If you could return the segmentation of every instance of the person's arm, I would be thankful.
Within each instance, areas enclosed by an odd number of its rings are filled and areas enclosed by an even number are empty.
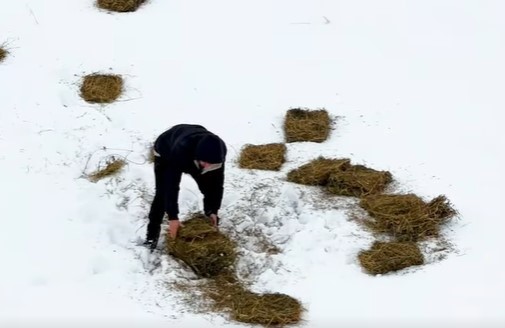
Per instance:
[[[164,173],[163,182],[165,190],[165,200],[164,198],[165,212],[167,213],[169,220],[178,220],[179,209],[178,202],[179,193],[182,174],[180,170],[170,167],[168,167]]]
[[[165,190],[164,207],[169,219],[169,235],[172,239],[176,238],[180,224],[178,217],[179,212],[178,201],[182,172],[172,167],[168,167],[164,173],[163,179],[163,183]]]

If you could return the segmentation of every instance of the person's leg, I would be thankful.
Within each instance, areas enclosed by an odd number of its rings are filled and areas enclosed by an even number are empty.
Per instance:
[[[157,244],[159,237],[161,228],[161,224],[164,216],[164,187],[162,183],[163,169],[163,165],[162,160],[156,156],[154,165],[155,181],[155,194],[150,210],[148,217],[149,221],[147,228],[146,244],[151,245],[151,248],[155,248]]]

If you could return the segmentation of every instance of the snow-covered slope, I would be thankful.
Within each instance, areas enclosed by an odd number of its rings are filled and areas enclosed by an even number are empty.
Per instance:
[[[304,316],[306,327],[395,325],[399,327],[445,325],[505,326],[505,270],[501,260],[503,246],[501,209],[505,139],[501,137],[505,44],[505,24],[501,16],[505,6],[497,1],[389,1],[270,0],[244,1],[152,0],[133,14],[111,14],[95,9],[91,0],[29,0],[4,3],[0,12],[0,39],[11,52],[0,66],[0,324],[94,325],[98,323],[185,327],[242,326],[215,315],[196,315],[187,310],[167,284],[192,275],[169,258],[162,258],[161,266],[155,267],[146,250],[136,245],[144,237],[147,211],[153,191],[152,167],[145,161],[148,146],[155,136],[171,125],[184,122],[202,124],[225,139],[230,149],[222,214],[223,229],[245,242],[239,270],[251,272],[257,291],[280,291],[300,299],[308,310]],[[372,277],[362,272],[355,255],[375,240],[347,216],[353,200],[318,201],[318,190],[286,183],[286,172],[320,155],[351,158],[353,162],[392,172],[397,181],[397,192],[412,191],[427,199],[445,193],[460,212],[460,220],[450,225],[444,235],[456,247],[446,259],[390,276]],[[282,119],[290,107],[326,108],[337,120],[328,142],[288,144],[288,161],[279,172],[241,171],[235,161],[244,143],[283,142]],[[96,71],[123,74],[127,89],[120,101],[104,107],[88,104],[79,97],[80,77]],[[82,176],[110,154],[127,157],[129,164],[117,178],[92,184]],[[193,181],[184,177],[180,199],[183,214],[201,207],[200,195]],[[252,229],[265,233],[283,252],[269,256],[254,248],[254,238],[245,237]]]

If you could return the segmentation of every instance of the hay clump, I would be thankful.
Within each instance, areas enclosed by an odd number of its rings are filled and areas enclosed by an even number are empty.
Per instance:
[[[226,236],[217,230],[204,215],[198,214],[194,214],[190,219],[183,222],[183,227],[179,228],[178,236],[174,239],[169,239],[167,243],[167,250],[169,254],[181,260],[186,264],[200,277],[213,277],[227,272],[234,266],[236,259],[235,243]]]
[[[267,325],[283,325],[297,322],[301,319],[302,307],[299,301],[287,295],[278,293],[268,294],[257,294],[246,289],[244,285],[236,276],[233,266],[236,260],[236,244],[219,232],[204,215],[196,213],[191,215],[190,219],[184,221],[177,238],[168,240],[167,245],[168,253],[187,264],[200,278],[208,278],[198,285],[200,293],[208,302],[194,304],[194,297],[190,302],[194,308],[201,307],[211,311],[228,313],[232,319],[240,322]]]
[[[240,322],[255,324],[272,325],[283,325],[297,323],[301,320],[302,306],[298,300],[288,295],[280,293],[273,293],[259,294],[248,291],[236,295],[231,317]]]
[[[444,221],[458,214],[458,213],[450,202],[445,195],[439,195],[433,199],[427,204],[427,208],[431,216],[439,218]]]
[[[353,166],[343,171],[336,171],[332,172],[328,180],[327,189],[332,194],[343,196],[349,196],[362,197],[367,195],[379,193],[383,192],[388,185],[393,181],[392,174],[387,171],[379,171],[360,165],[353,165]]]
[[[211,308],[215,311],[221,311],[228,312],[233,320],[246,323],[255,324],[259,324],[267,326],[292,324],[300,321],[303,310],[301,303],[293,297],[280,293],[270,293],[260,294],[249,291],[241,284],[237,280],[234,276],[224,275],[216,278],[209,282],[204,291],[204,295],[208,297],[212,302]]]
[[[100,168],[93,172],[88,175],[88,179],[93,182],[96,182],[104,178],[109,177],[116,174],[126,165],[126,161],[122,159],[118,159],[113,156],[107,158],[104,167],[100,169]]]
[[[7,56],[8,55],[8,51],[2,46],[0,46],[0,62],[4,61],[4,60]]]
[[[145,1],[146,0],[97,0],[97,5],[99,8],[111,11],[120,12],[133,12],[137,10]]]
[[[123,79],[120,75],[110,74],[104,74],[94,73],[84,77],[80,90],[81,92],[81,97],[86,101],[92,103],[112,103],[120,96],[123,91]]]
[[[428,203],[425,203],[421,198],[414,194],[396,195],[377,194],[364,197],[360,200],[360,206],[366,210],[373,220],[365,221],[367,225],[377,232],[390,234],[399,241],[416,241],[425,239],[429,237],[436,237],[439,235],[440,225],[446,222],[457,213],[444,195],[438,196]]]
[[[242,150],[239,159],[239,168],[249,169],[268,170],[278,171],[285,161],[286,147],[283,143],[270,143],[269,144],[259,145],[246,145]]]
[[[324,141],[328,138],[331,127],[331,120],[328,113],[325,109],[315,110],[295,108],[287,111],[284,122],[285,141],[289,143],[296,142],[316,142],[320,143]]]
[[[349,159],[331,159],[323,157],[319,157],[287,173],[287,180],[295,183],[307,185],[322,186],[327,185],[329,178],[333,173],[347,170],[351,165]]]
[[[415,266],[424,264],[424,258],[417,244],[413,242],[380,242],[376,241],[369,250],[361,251],[358,258],[363,268],[370,274],[384,274],[389,272],[396,271],[412,266]]]

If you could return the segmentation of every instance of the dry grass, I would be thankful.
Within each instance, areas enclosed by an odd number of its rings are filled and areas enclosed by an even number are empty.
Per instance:
[[[417,244],[413,242],[375,242],[369,250],[363,251],[357,256],[363,268],[370,274],[384,274],[389,272],[396,271],[412,266],[420,265],[424,264],[424,258]]]
[[[284,122],[284,130],[286,142],[290,143],[293,142],[317,142],[319,143],[324,141],[328,138],[331,128],[331,120],[326,109],[312,110],[296,108],[297,109],[291,109],[287,111]]]
[[[97,3],[96,3],[99,8],[111,11],[120,12],[132,12],[137,10],[145,1],[146,0],[97,0]]]
[[[183,222],[184,227],[181,227],[176,238],[167,242],[167,250],[169,254],[181,260],[185,263],[200,277],[213,277],[227,272],[234,266],[236,259],[235,243],[226,236],[217,230],[204,215],[198,214],[194,214],[190,219]]]
[[[286,147],[283,143],[271,143],[270,144],[258,145],[246,145],[242,150],[239,159],[239,168],[249,169],[268,170],[278,171],[285,161]]]
[[[120,75],[108,74],[101,74],[96,73],[85,76],[80,89],[82,98],[86,101],[92,103],[112,103],[120,96],[123,91],[123,80]]]
[[[326,186],[330,177],[333,173],[343,171],[347,169],[351,166],[349,159],[330,159],[322,157],[319,157],[287,173],[287,180],[298,184]]]
[[[243,283],[238,280],[233,269],[236,259],[236,244],[229,239],[210,224],[209,220],[200,214],[192,214],[189,219],[184,221],[177,238],[166,243],[169,254],[186,263],[195,273],[199,278],[209,278],[197,285],[199,293],[192,293],[193,297],[186,300],[195,310],[199,311],[203,308],[216,312],[224,312],[230,314],[231,319],[241,322],[268,326],[295,323],[301,320],[302,307],[299,301],[287,295],[278,293],[268,294],[258,294],[247,290]],[[183,286],[179,289],[188,293],[187,286]],[[203,295],[202,299],[194,300],[195,295]]]
[[[93,182],[96,182],[104,178],[109,177],[118,173],[126,164],[126,162],[122,159],[117,159],[114,157],[109,157],[111,158],[106,159],[105,167],[97,169],[97,170],[92,173],[88,174],[88,179]]]
[[[297,323],[301,320],[303,308],[299,301],[285,294],[275,293],[258,294],[247,290],[240,284],[234,276],[224,275],[216,278],[209,282],[203,290],[205,296],[212,301],[211,310],[230,313],[232,319],[241,322],[252,324],[258,324],[266,326],[280,326]]]
[[[360,201],[360,206],[366,210],[373,220],[366,220],[367,225],[377,232],[390,234],[399,241],[416,241],[425,239],[429,237],[436,237],[439,235],[440,225],[444,223],[457,213],[445,196],[441,195],[426,203],[419,197],[414,194],[396,195],[384,195],[378,194],[364,197]]]
[[[152,164],[153,163],[155,162],[154,145],[152,145],[148,148],[147,161],[147,162]]]
[[[343,196],[351,196],[360,197],[383,192],[385,189],[393,180],[391,173],[387,171],[379,171],[360,165],[354,165],[343,171],[336,171],[332,172],[328,180],[327,189],[332,194]]]
[[[7,57],[8,53],[8,51],[2,46],[0,46],[0,63]]]

